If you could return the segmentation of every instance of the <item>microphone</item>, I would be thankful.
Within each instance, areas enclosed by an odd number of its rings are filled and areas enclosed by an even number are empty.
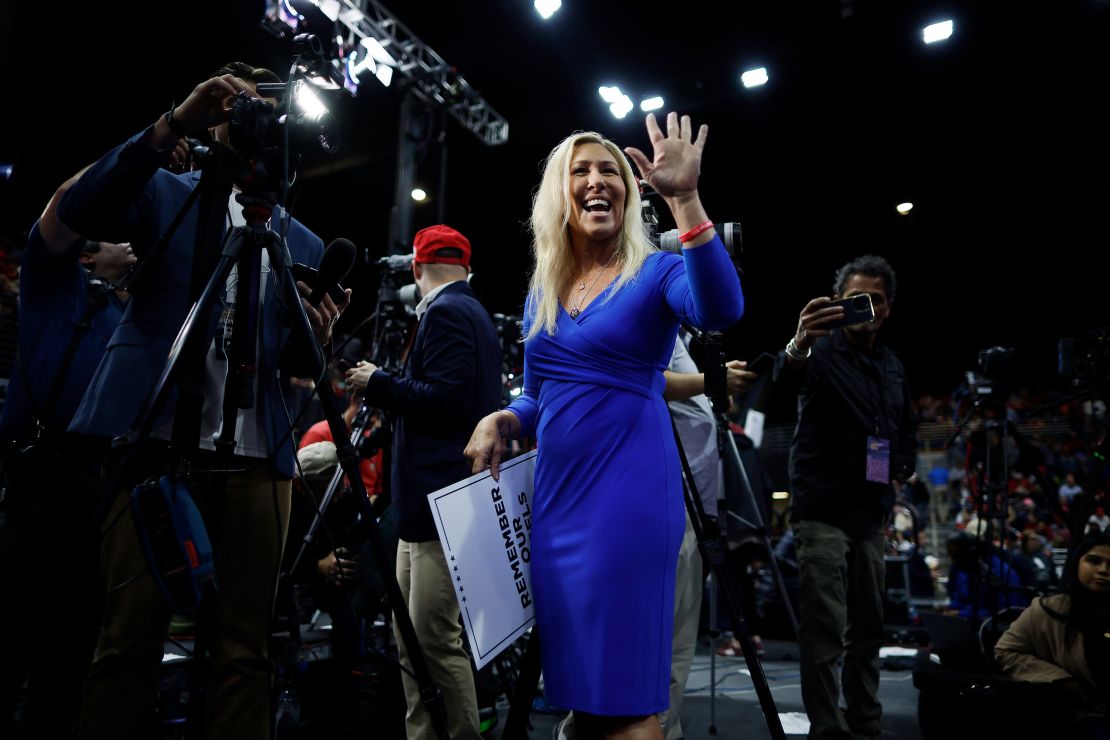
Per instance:
[[[307,301],[314,307],[318,307],[324,296],[344,278],[353,266],[356,256],[356,247],[350,240],[339,238],[333,241],[324,252],[321,262],[316,283]]]

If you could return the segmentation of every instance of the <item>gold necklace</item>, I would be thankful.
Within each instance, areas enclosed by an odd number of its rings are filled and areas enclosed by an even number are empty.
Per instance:
[[[582,304],[585,298],[589,294],[601,273],[608,269],[616,255],[615,249],[607,262],[595,272],[594,276],[590,281],[587,288],[586,283],[577,281],[578,283],[579,297],[575,307],[571,308],[570,313],[571,318],[577,318],[581,312]]]

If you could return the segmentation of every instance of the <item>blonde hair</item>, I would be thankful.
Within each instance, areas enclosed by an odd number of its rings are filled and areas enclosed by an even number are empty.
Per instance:
[[[622,270],[606,300],[614,295],[620,287],[635,277],[648,255],[658,250],[650,241],[646,225],[641,218],[641,199],[637,180],[626,157],[614,143],[596,132],[577,132],[566,138],[553,149],[546,159],[540,184],[534,197],[530,223],[533,234],[532,248],[535,264],[529,286],[529,303],[532,315],[530,328],[524,342],[544,331],[554,335],[559,311],[559,291],[572,277],[574,267],[568,229],[571,210],[569,167],[575,148],[582,144],[593,143],[605,147],[616,160],[626,190],[623,219],[616,259]]]

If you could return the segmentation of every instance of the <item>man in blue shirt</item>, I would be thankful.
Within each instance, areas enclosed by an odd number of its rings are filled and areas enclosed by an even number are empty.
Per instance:
[[[0,635],[23,634],[23,639],[12,640],[0,673],[0,728],[10,722],[23,682],[28,679],[23,715],[23,733],[29,737],[60,737],[70,734],[92,642],[73,604],[95,604],[95,599],[75,598],[76,590],[60,584],[81,584],[76,563],[81,562],[86,523],[97,502],[96,489],[98,448],[65,432],[102,356],[108,340],[122,316],[127,294],[116,288],[137,260],[128,244],[88,242],[59,221],[54,207],[77,175],[60,186],[30,233],[20,272],[19,347],[0,421],[0,437],[6,445],[4,517],[0,530],[0,588],[12,597],[0,611]],[[91,621],[95,613],[80,612]],[[33,620],[26,610],[34,608]]]

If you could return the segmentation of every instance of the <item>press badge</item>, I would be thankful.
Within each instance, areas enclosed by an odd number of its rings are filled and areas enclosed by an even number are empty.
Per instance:
[[[884,484],[890,484],[890,440],[869,435],[867,442],[868,447],[867,452],[866,479],[869,481]]]

